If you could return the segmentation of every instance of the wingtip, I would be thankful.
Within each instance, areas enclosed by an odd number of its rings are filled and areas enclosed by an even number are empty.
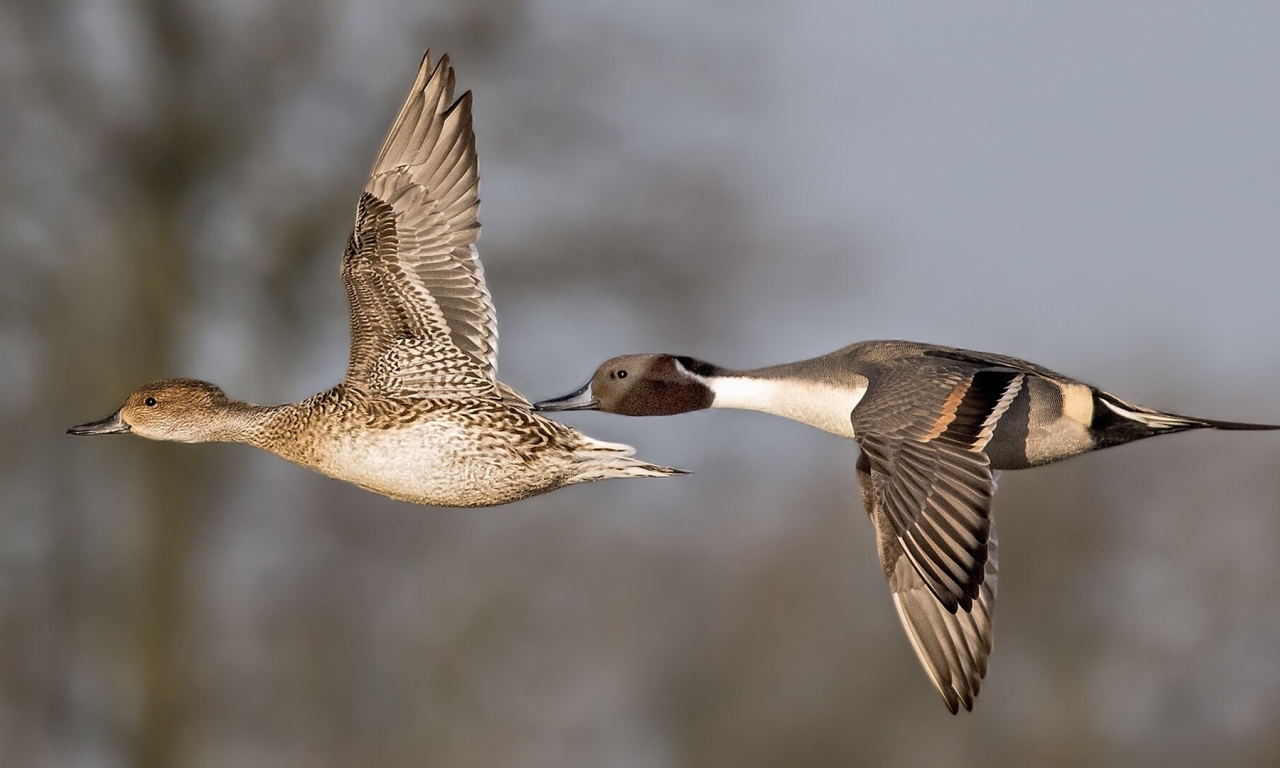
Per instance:
[[[425,91],[430,84],[440,80],[444,81],[442,90],[446,95],[446,101],[452,97],[455,79],[450,57],[448,53],[442,54],[433,66],[431,58],[431,50],[427,49],[420,60],[418,76],[414,91]]]
[[[977,686],[970,691],[961,691],[953,687],[945,690],[941,688],[938,689],[948,709],[952,715],[957,715],[962,708],[967,712],[972,712],[975,704],[978,691]]]
[[[947,696],[945,692],[940,691],[946,707],[953,716],[958,714],[960,707],[960,702],[958,698],[953,696]]]
[[[443,75],[445,82],[445,89],[447,94],[452,94],[455,83],[455,74],[451,64],[450,56],[447,54],[442,54],[435,67],[433,78],[438,75]]]
[[[465,118],[469,118],[471,114],[473,101],[473,95],[471,90],[467,90],[453,102],[451,106],[445,112],[446,117],[452,116],[455,111],[460,111]],[[450,82],[450,89],[454,84]]]

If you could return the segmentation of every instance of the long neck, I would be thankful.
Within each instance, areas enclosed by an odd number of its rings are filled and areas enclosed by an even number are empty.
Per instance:
[[[279,431],[282,420],[288,419],[292,405],[264,406],[233,400],[229,400],[205,419],[200,429],[199,442],[239,442],[261,447]]]
[[[845,376],[828,376],[797,363],[744,371],[720,369],[704,379],[715,394],[711,408],[733,408],[764,412],[801,422],[843,437],[854,437],[851,421],[851,413],[866,392],[867,383],[864,377],[853,374]]]

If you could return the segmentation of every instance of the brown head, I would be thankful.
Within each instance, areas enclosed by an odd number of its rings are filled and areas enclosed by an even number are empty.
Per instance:
[[[687,357],[664,354],[638,354],[615,357],[602,364],[585,386],[566,396],[536,403],[535,409],[541,411],[598,410],[617,414],[635,416],[671,415],[710,407],[715,395],[706,380],[721,370],[715,366]]]
[[[191,379],[172,379],[148,383],[136,390],[114,414],[100,421],[79,425],[68,429],[68,434],[85,436],[131,432],[150,439],[186,442],[200,442],[218,439],[218,428],[225,424],[227,407],[230,402],[221,389],[209,383]]]

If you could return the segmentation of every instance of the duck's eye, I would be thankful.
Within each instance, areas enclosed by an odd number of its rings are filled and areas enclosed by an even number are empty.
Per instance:
[[[619,379],[625,379],[627,376],[627,370],[620,370],[615,373],[615,377]]]
[[[157,400],[153,397],[147,397],[144,402],[146,406],[151,407],[155,407]]]

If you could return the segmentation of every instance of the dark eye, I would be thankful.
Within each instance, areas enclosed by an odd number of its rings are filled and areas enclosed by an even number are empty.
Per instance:
[[[627,376],[627,370],[620,370],[615,373],[616,378],[621,379],[625,379]]]
[[[146,406],[150,407],[154,407],[156,404],[156,399],[153,397],[147,397],[144,402]]]

